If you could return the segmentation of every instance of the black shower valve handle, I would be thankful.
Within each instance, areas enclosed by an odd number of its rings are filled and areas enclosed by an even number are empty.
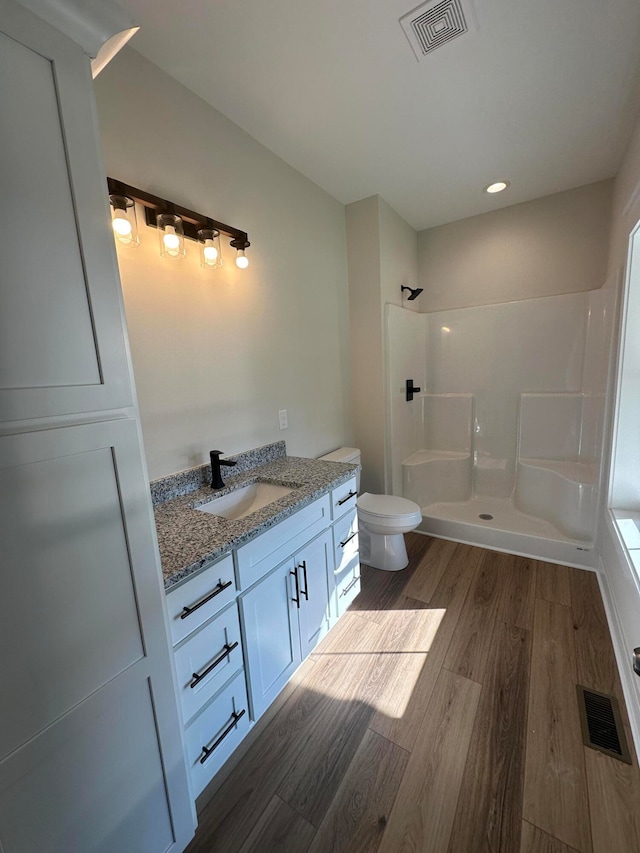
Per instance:
[[[406,379],[406,401],[412,401],[414,394],[421,393],[421,388],[414,385],[413,383],[413,379]]]

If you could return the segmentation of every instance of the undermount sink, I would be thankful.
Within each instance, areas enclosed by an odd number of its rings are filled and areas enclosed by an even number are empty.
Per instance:
[[[241,519],[267,506],[295,490],[289,487],[263,482],[254,482],[223,496],[214,499],[195,508],[199,510],[230,520],[236,520]]]

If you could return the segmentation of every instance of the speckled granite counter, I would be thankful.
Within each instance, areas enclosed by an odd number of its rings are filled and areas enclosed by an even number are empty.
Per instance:
[[[204,484],[184,494],[156,504],[154,509],[166,591],[197,571],[213,559],[248,541],[350,478],[358,469],[358,465],[287,456],[280,456],[272,461],[247,468],[234,476],[234,468],[223,469],[226,488],[215,492]],[[250,515],[240,520],[228,520],[196,510],[195,507],[257,480],[292,487],[294,491]],[[206,472],[209,466],[202,466]]]

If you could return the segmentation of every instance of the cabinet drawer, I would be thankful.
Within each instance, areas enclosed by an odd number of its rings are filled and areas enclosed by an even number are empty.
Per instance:
[[[229,554],[166,595],[172,642],[175,645],[212,617],[216,613],[231,602],[236,596],[236,589],[232,555]]]
[[[185,732],[185,751],[191,779],[193,798],[197,797],[243,739],[249,728],[249,717],[244,673],[240,672],[202,712],[199,716],[194,719]]]
[[[174,652],[179,693],[185,722],[189,720],[220,688],[231,676],[234,672],[243,667],[243,657],[238,612],[234,603],[187,639]]]
[[[333,528],[334,570],[336,574],[342,575],[349,564],[358,557],[359,545],[357,511],[353,507],[347,514],[334,523]]]
[[[344,569],[342,573],[336,576],[335,600],[337,611],[337,616],[340,617],[359,593],[361,586],[359,561],[357,555],[348,566]]]
[[[330,521],[330,496],[327,494],[294,514],[237,549],[236,553],[239,588],[245,590],[329,525]]]
[[[331,494],[332,510],[332,519],[337,519],[356,506],[357,496],[356,476],[332,490]]]

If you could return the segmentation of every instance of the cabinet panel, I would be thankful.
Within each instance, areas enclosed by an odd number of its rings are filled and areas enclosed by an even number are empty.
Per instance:
[[[192,796],[197,797],[245,736],[249,728],[249,717],[244,673],[241,672],[190,724],[185,734],[185,747],[191,778]],[[205,749],[211,751],[207,758]]]
[[[252,705],[253,718],[257,719],[285,685],[301,661],[298,627],[297,607],[294,601],[293,560],[289,560],[264,579],[248,593],[240,598],[241,612],[245,634],[245,660],[248,671]]]
[[[329,629],[330,606],[329,589],[329,572],[332,567],[333,542],[330,528],[311,542],[294,556],[295,570],[299,578],[300,602],[298,613],[302,659],[306,658]]]
[[[137,555],[135,538],[126,523],[124,501],[132,495],[118,472],[128,468],[131,454],[137,454],[137,435],[134,421],[124,420],[106,424],[40,432],[0,438],[0,515],[3,525],[3,584],[0,599],[0,647],[11,652],[3,654],[0,664],[0,757],[8,753],[145,654],[133,578],[133,561]]]
[[[0,33],[0,79],[20,82],[0,89],[0,134],[4,151],[0,163],[0,215],[3,221],[0,332],[0,420],[16,420],[100,410],[133,404],[122,321],[121,303],[113,238],[110,232],[107,193],[97,149],[97,132],[88,59],[80,47],[44,25],[4,2],[0,7],[3,29],[13,23],[13,33]]]
[[[77,233],[52,62],[0,32],[0,79],[7,80],[18,78],[21,85],[2,87],[2,134],[4,151],[14,155],[0,160],[0,214],[3,224],[3,275],[16,284],[3,290],[3,309],[0,313],[0,339],[5,357],[10,352],[13,358],[0,357],[0,389],[13,388],[95,384],[101,382],[85,281]],[[29,162],[29,169],[15,169],[17,155]],[[32,213],[20,215],[26,204],[31,206]],[[68,335],[67,321],[75,334]]]
[[[241,589],[246,589],[322,530],[330,524],[330,495],[325,495],[297,512],[238,549],[236,553],[239,585]]]
[[[172,641],[174,645],[178,643],[191,633],[234,599],[236,595],[235,575],[232,556],[229,554],[222,559],[167,594],[167,604]]]
[[[235,672],[243,667],[243,656],[237,607],[235,603],[212,620],[175,650],[176,669],[179,693],[183,710],[185,723],[204,705],[231,676]]]
[[[0,764],[0,848],[6,853],[68,853],[72,850],[88,853],[112,853],[116,851],[167,851],[174,838],[169,811],[149,683],[130,671],[95,694],[60,721]]]

